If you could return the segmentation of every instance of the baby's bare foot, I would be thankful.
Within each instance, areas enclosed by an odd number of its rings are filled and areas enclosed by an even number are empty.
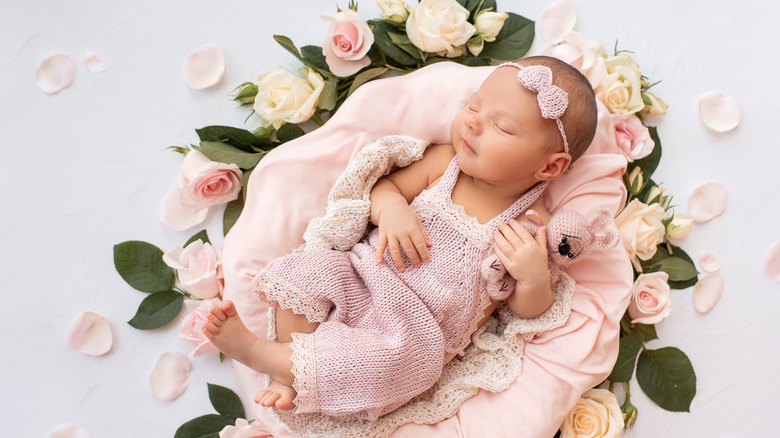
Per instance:
[[[222,352],[229,357],[237,360],[254,369],[260,371],[261,363],[256,363],[262,358],[266,342],[254,335],[243,323],[238,314],[233,301],[224,301],[217,305],[212,306],[207,317],[207,321],[203,323],[202,330],[208,339]]]
[[[258,393],[255,398],[255,402],[265,407],[270,407],[274,406],[281,410],[292,410],[295,406],[293,401],[297,394],[295,390],[291,387],[280,383],[276,381],[272,381],[267,389]]]

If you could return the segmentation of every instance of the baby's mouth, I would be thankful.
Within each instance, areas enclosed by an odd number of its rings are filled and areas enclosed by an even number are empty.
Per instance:
[[[474,148],[473,148],[465,137],[463,137],[462,140],[464,151],[472,155],[476,155],[476,152]]]

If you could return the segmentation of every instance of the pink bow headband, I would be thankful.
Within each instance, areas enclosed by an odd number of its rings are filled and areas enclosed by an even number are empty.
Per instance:
[[[555,120],[563,140],[564,152],[569,153],[568,144],[563,125],[560,118],[564,113],[568,105],[568,94],[562,89],[552,84],[552,73],[549,67],[541,65],[522,66],[516,63],[509,62],[498,65],[498,68],[509,66],[519,69],[517,76],[521,84],[530,91],[537,93],[537,100],[543,118]]]

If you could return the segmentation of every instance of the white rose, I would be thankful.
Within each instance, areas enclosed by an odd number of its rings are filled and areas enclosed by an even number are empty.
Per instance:
[[[266,122],[270,123],[277,129],[286,123],[300,123],[309,119],[315,112],[320,94],[324,87],[324,79],[317,73],[306,66],[300,70],[305,79],[282,67],[278,67],[274,70],[259,77],[258,82],[258,91],[253,108]]]
[[[479,12],[475,18],[475,26],[476,30],[485,42],[493,42],[502,28],[506,19],[508,18],[508,14],[504,12],[492,12],[484,9],[483,11]]]
[[[604,56],[604,49],[600,42],[586,39],[583,35],[577,32],[571,31],[562,35],[561,40],[558,44],[547,46],[542,54],[560,59],[576,68],[586,76],[591,84],[594,88],[601,84],[607,76],[607,71]]]
[[[450,57],[460,56],[463,52],[463,46],[474,34],[476,29],[468,20],[469,12],[455,0],[423,0],[411,13],[406,23],[407,36],[415,46],[424,51],[436,53]]]
[[[628,314],[632,319],[631,323],[654,324],[659,322],[671,313],[671,296],[670,287],[668,284],[668,274],[662,271],[646,274],[640,274],[632,287],[631,294],[631,301],[628,308]]]
[[[571,411],[565,418],[561,428],[561,438],[620,438],[624,429],[624,423],[622,413],[615,396],[612,392],[605,389],[590,389],[583,395]]]
[[[596,96],[607,108],[613,114],[633,114],[642,110],[645,106],[641,96],[641,74],[635,61],[628,54],[622,54],[605,59],[607,76],[595,90]]]
[[[400,23],[405,21],[409,14],[406,4],[404,0],[377,0],[377,4],[381,12],[381,18]]]
[[[638,259],[649,260],[655,255],[657,245],[663,242],[665,234],[665,228],[663,222],[668,217],[664,209],[658,204],[647,205],[634,198],[614,220],[619,230],[624,245],[637,271],[641,272],[641,266]]]
[[[650,93],[645,93],[645,95],[650,102],[650,104],[646,104],[642,111],[641,110],[642,114],[651,115],[665,115],[668,109],[668,105],[662,100],[656,96]]]
[[[204,243],[199,239],[192,242],[184,248],[175,246],[163,255],[163,260],[167,265],[176,270],[180,282],[185,291],[200,299],[210,299],[220,296],[224,288],[224,276],[220,258],[218,252],[208,243]]]
[[[671,221],[667,224],[666,230],[668,238],[679,239],[684,237],[692,230],[692,226],[695,220],[681,213],[675,213],[673,216]]]

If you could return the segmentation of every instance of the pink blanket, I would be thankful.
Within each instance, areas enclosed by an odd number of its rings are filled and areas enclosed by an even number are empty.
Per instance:
[[[262,161],[250,178],[246,206],[239,220],[225,239],[223,259],[226,284],[224,298],[236,302],[240,314],[250,329],[265,337],[267,326],[265,305],[259,301],[252,289],[252,278],[270,260],[290,252],[301,244],[304,230],[310,220],[324,214],[328,192],[349,161],[364,144],[389,134],[403,134],[437,143],[449,143],[449,123],[493,68],[470,68],[450,63],[439,63],[405,76],[371,82],[360,88],[324,126],[277,149]],[[628,303],[628,293],[633,280],[631,266],[621,244],[608,251],[593,251],[567,271],[577,282],[571,316],[563,327],[542,334],[526,345],[523,374],[503,393],[480,392],[463,405],[457,415],[435,425],[406,425],[395,431],[393,437],[472,437],[491,436],[536,437],[552,436],[581,393],[603,380],[611,372],[618,350],[618,325]],[[598,132],[592,146],[568,174],[550,184],[543,197],[547,210],[574,209],[587,216],[600,209],[619,210],[626,199],[621,177],[627,162],[618,152],[607,111],[600,107]],[[244,395],[250,399],[265,386],[265,377],[235,362],[237,379]],[[276,438],[293,436],[274,421],[265,408],[253,405],[252,410],[256,419],[267,425]]]

